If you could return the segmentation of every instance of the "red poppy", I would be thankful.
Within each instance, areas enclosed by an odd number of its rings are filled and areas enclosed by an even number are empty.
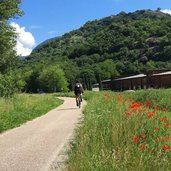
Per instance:
[[[166,127],[171,127],[171,124],[166,124]]]
[[[151,102],[150,104],[150,101],[147,101],[145,102],[144,103],[145,106],[150,106]]]
[[[152,112],[150,112],[148,116],[147,116],[149,120],[155,113],[154,109]]]
[[[163,112],[164,111],[168,110],[166,108],[162,108]]]
[[[155,128],[155,131],[158,131],[159,129],[160,128]]]
[[[146,111],[146,109],[142,109],[141,108],[140,113],[145,113]]]
[[[122,102],[122,96],[120,95],[118,95],[118,101],[121,102]]]
[[[166,122],[167,121],[167,117],[163,117],[162,120],[162,122]]]
[[[146,135],[145,134],[141,134],[141,137],[144,139],[146,139]]]
[[[159,110],[159,107],[155,105],[153,105],[153,107],[155,110]]]
[[[155,109],[158,110],[159,110],[159,107],[157,105]]]
[[[145,148],[144,144],[143,146],[142,144],[139,148],[142,150],[146,149]]]
[[[131,116],[131,112],[127,112],[127,116]]]
[[[163,148],[163,150],[166,150],[164,151],[169,150],[169,146],[165,145],[161,148]]]
[[[170,141],[171,139],[171,137],[165,137],[161,138],[161,141]]]
[[[134,143],[138,143],[139,137],[140,136],[137,136],[133,137],[133,139]]]
[[[136,110],[140,107],[142,106],[142,104],[137,102],[132,102],[131,108],[133,109],[137,109]]]

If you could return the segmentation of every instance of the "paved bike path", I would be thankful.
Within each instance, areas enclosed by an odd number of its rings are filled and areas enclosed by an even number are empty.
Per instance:
[[[75,127],[81,117],[81,109],[75,106],[75,98],[60,98],[64,100],[64,102],[61,106],[47,113],[47,114],[28,122],[17,128],[8,131],[4,133],[0,134],[0,171],[47,171],[51,165],[56,159],[67,140],[73,133]],[[82,105],[86,105],[84,101]]]

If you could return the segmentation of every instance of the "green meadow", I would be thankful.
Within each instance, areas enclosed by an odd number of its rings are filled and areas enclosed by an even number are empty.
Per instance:
[[[55,98],[55,96],[48,94],[20,94],[15,96],[11,98],[0,98],[0,132],[19,126],[25,122],[33,119],[47,113],[50,110],[58,106],[63,103],[62,100]]]
[[[162,171],[170,170],[171,166],[171,155],[170,151],[171,143],[171,137],[170,133],[171,127],[170,109],[171,103],[170,99],[171,95],[171,89],[165,90],[154,90],[138,91],[130,93],[98,92],[86,92],[83,97],[89,102],[84,110],[84,118],[75,133],[75,140],[70,143],[70,149],[68,153],[69,158],[66,163],[66,171],[124,171],[130,170],[147,171],[149,170]]]

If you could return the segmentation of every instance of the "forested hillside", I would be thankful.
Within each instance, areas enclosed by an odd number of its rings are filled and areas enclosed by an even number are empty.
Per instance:
[[[128,13],[122,12],[117,15],[113,15],[99,20],[90,21],[78,29],[65,34],[63,36],[54,38],[43,43],[34,49],[31,55],[24,60],[21,66],[27,68],[32,68],[34,73],[29,84],[34,83],[37,72],[43,67],[50,67],[56,65],[63,70],[66,77],[70,85],[70,87],[76,78],[80,78],[87,88],[91,88],[91,84],[101,80],[122,75],[129,75],[148,72],[146,71],[157,69],[171,69],[171,16],[163,13],[158,10],[154,11],[148,10],[143,10],[132,13]]]

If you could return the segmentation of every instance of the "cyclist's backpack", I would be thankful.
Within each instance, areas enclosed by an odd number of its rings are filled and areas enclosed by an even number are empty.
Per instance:
[[[79,93],[83,92],[82,91],[82,87],[80,83],[76,83],[75,86],[75,91]]]

